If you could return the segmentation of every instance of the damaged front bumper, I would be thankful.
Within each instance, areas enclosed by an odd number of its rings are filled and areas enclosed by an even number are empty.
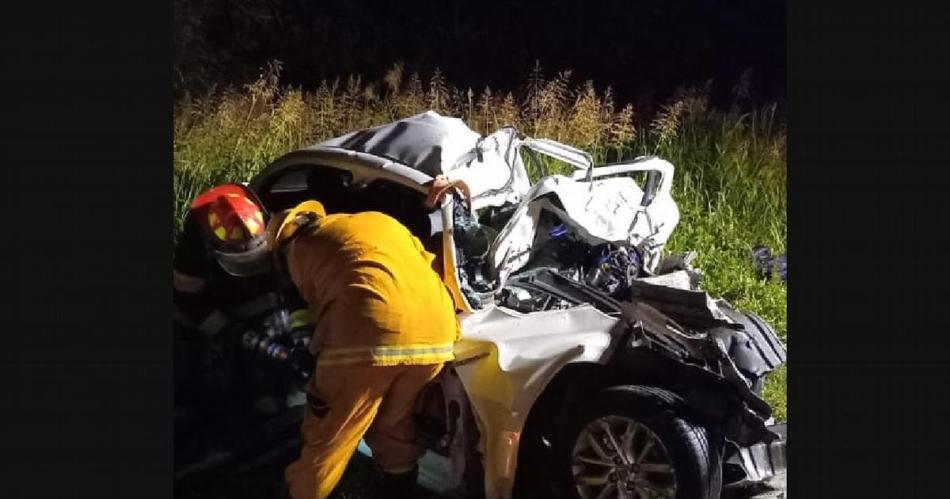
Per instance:
[[[633,310],[626,311],[630,317],[635,317],[640,327],[632,328],[638,332],[631,341],[668,351],[685,362],[701,360],[703,370],[729,384],[742,402],[718,413],[724,434],[735,452],[726,453],[723,465],[742,471],[732,480],[726,480],[734,485],[761,483],[786,471],[786,424],[771,424],[771,408],[756,392],[750,378],[764,381],[764,376],[785,361],[785,352],[771,328],[756,316],[740,317],[734,313],[726,314],[740,319],[723,330],[694,335],[689,333],[666,316],[648,305],[640,303],[632,305]],[[703,401],[699,406],[708,406]]]
[[[779,436],[769,443],[762,442],[746,447],[736,446],[736,451],[727,458],[723,465],[741,468],[745,477],[731,484],[736,487],[751,483],[760,483],[787,471],[786,450],[786,444],[787,436],[785,423],[768,426],[769,431]]]
[[[740,314],[711,300],[706,293],[640,282],[633,288],[629,301],[616,300],[591,287],[551,272],[543,272],[532,278],[526,284],[575,303],[588,302],[609,315],[620,319],[611,333],[612,341],[601,357],[601,364],[609,364],[617,353],[624,350],[647,350],[673,361],[695,381],[689,393],[682,394],[688,403],[722,428],[725,437],[739,446],[751,448],[760,443],[770,444],[781,436],[766,425],[771,420],[772,408],[759,396],[765,376],[785,361],[786,353],[773,329],[758,317],[750,314]],[[731,402],[726,402],[713,393],[730,393]]]
[[[732,388],[740,403],[739,407],[734,406],[722,427],[726,437],[740,446],[751,447],[761,442],[767,444],[781,437],[765,423],[771,419],[773,409],[753,389],[753,385],[748,376],[748,369],[741,369],[734,360],[722,337],[708,332],[694,333],[679,325],[668,316],[643,302],[627,302],[624,307],[624,317],[632,323],[629,345],[635,348],[644,347],[680,361],[689,369],[695,371],[703,370],[705,374]],[[755,340],[750,334],[746,346],[754,349],[760,346],[750,346]],[[745,328],[740,324],[733,324],[737,331]],[[784,361],[784,348],[780,357]]]

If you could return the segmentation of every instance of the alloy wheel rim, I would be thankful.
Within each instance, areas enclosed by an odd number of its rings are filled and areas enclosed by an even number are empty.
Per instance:
[[[656,434],[640,422],[625,416],[610,415],[598,418],[588,423],[578,436],[572,451],[572,471],[577,492],[582,499],[674,499],[676,495],[676,483],[675,470],[665,446]]]

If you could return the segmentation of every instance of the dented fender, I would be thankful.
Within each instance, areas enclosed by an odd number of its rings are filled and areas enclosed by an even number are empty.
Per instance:
[[[480,449],[484,456],[486,498],[509,497],[514,483],[521,434],[531,408],[550,381],[565,365],[574,362],[596,362],[611,342],[610,330],[617,321],[589,305],[582,305],[571,309],[525,314],[498,307],[474,313],[462,319],[463,337],[456,347],[455,368],[465,388],[481,430]]]

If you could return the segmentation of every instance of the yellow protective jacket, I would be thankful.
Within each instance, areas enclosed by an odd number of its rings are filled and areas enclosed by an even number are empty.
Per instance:
[[[310,348],[318,357],[319,366],[364,364],[385,366],[405,364],[412,365],[434,364],[451,360],[454,341],[458,339],[459,329],[453,301],[440,278],[431,267],[434,257],[409,230],[392,217],[378,212],[365,212],[354,214],[335,214],[322,217],[316,222],[316,229],[302,233],[290,240],[286,248],[286,262],[291,278],[308,304],[311,319],[316,326]]]

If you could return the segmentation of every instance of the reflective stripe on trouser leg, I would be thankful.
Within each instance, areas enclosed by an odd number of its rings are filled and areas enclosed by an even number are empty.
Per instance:
[[[387,345],[366,347],[326,348],[320,351],[320,362],[325,366],[342,365],[373,364],[379,366],[388,366],[408,364],[429,365],[434,365],[454,359],[454,341],[437,344],[421,344]]]
[[[374,459],[386,473],[403,473],[412,470],[424,453],[424,449],[415,443],[415,430],[413,416],[416,401],[422,390],[441,371],[442,363],[433,365],[403,365],[386,394],[371,426],[365,437],[366,442],[373,452]]]

